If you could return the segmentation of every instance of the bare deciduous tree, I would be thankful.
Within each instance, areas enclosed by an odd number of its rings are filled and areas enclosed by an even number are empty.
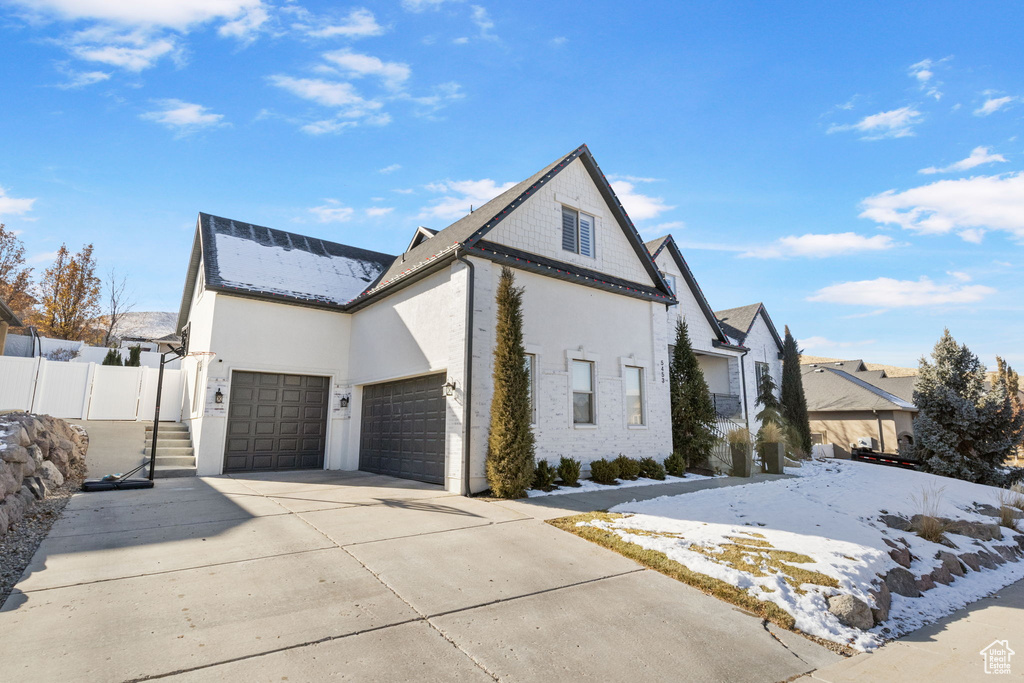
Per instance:
[[[126,314],[132,310],[135,304],[130,299],[127,290],[127,279],[124,275],[118,280],[116,269],[112,268],[107,277],[104,287],[107,300],[107,312],[104,318],[104,325],[105,329],[103,341],[103,346],[110,346],[118,331],[118,325]]]

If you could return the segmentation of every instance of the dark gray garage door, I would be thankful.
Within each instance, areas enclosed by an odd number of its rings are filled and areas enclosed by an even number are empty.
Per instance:
[[[360,469],[381,474],[439,484],[444,484],[445,400],[442,389],[446,375],[440,374],[412,379],[365,386],[363,391],[360,450]]]
[[[235,371],[232,376],[228,415],[228,435],[225,456],[225,472],[322,468],[324,464],[328,402],[328,378],[322,377]]]

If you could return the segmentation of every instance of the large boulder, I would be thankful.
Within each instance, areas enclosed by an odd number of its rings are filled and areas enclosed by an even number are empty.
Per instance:
[[[54,490],[64,484],[65,478],[53,463],[49,461],[45,461],[39,469],[39,475],[47,485],[48,490]]]
[[[909,549],[903,547],[899,548],[894,548],[889,551],[890,557],[898,564],[905,568],[910,568],[912,563],[912,558]]]
[[[6,534],[8,529],[10,525],[10,521],[7,514],[6,507],[0,501],[0,539]]]
[[[888,514],[883,514],[878,518],[888,527],[902,531],[909,531],[911,528],[911,522],[905,518],[896,515]]]
[[[871,610],[874,622],[877,624],[888,620],[891,603],[891,595],[887,585],[882,581],[876,590],[868,590],[875,601],[876,606]]]
[[[12,493],[7,495],[0,505],[0,509],[4,509],[11,525],[15,524],[21,520],[24,515],[26,504],[19,493]]]
[[[959,556],[959,558],[962,562],[973,571],[980,571],[982,566],[979,556],[974,553],[964,553]]]
[[[962,520],[954,520],[947,525],[947,533],[961,535],[983,541],[1000,540],[1002,535],[998,524],[992,524]]]
[[[865,602],[849,594],[841,594],[828,599],[829,610],[843,625],[864,630],[869,629],[875,624],[871,609]]]
[[[6,443],[0,453],[0,457],[4,462],[13,463],[25,463],[30,457],[27,448],[23,446],[13,443]]]
[[[20,478],[13,470],[14,468],[10,464],[0,461],[0,500],[10,494],[17,492],[20,488]]]
[[[945,551],[939,551],[936,555],[936,559],[941,560],[943,566],[952,576],[964,576],[966,572],[960,560],[952,553]]]
[[[70,449],[61,448],[60,445],[51,445],[47,460],[54,464],[65,478],[70,474]]]
[[[939,583],[945,585],[950,585],[953,581],[953,577],[949,569],[943,563],[931,571],[929,576],[933,583]]]
[[[994,550],[1006,561],[1011,562],[1017,562],[1018,558],[1017,553],[1013,551],[1016,546],[994,546]]]
[[[886,584],[891,593],[913,598],[920,597],[921,593],[914,575],[906,569],[901,567],[897,567],[889,571],[884,578]]]
[[[923,592],[934,589],[935,587],[935,582],[930,574],[925,574],[920,577],[917,581],[917,586],[920,591]]]

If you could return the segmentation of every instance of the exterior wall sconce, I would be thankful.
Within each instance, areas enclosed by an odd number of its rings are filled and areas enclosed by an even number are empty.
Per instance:
[[[339,404],[341,408],[348,408],[350,400],[349,395],[345,395],[340,398]]]
[[[443,385],[443,389],[444,395],[449,397],[453,395],[456,388],[456,382],[453,380],[449,380]]]
[[[218,389],[215,394],[214,398],[216,404],[222,404],[223,402],[224,396],[221,390],[219,389]]]

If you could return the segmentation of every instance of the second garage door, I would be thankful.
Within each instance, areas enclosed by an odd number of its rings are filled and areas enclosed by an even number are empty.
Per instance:
[[[381,474],[439,484],[444,484],[445,449],[445,420],[446,404],[442,388],[445,381],[445,373],[411,379],[364,386],[363,392],[360,447],[360,469]]]
[[[228,433],[224,467],[224,472],[323,468],[326,440],[326,428],[328,409],[328,377],[237,371],[233,373],[229,398]]]

